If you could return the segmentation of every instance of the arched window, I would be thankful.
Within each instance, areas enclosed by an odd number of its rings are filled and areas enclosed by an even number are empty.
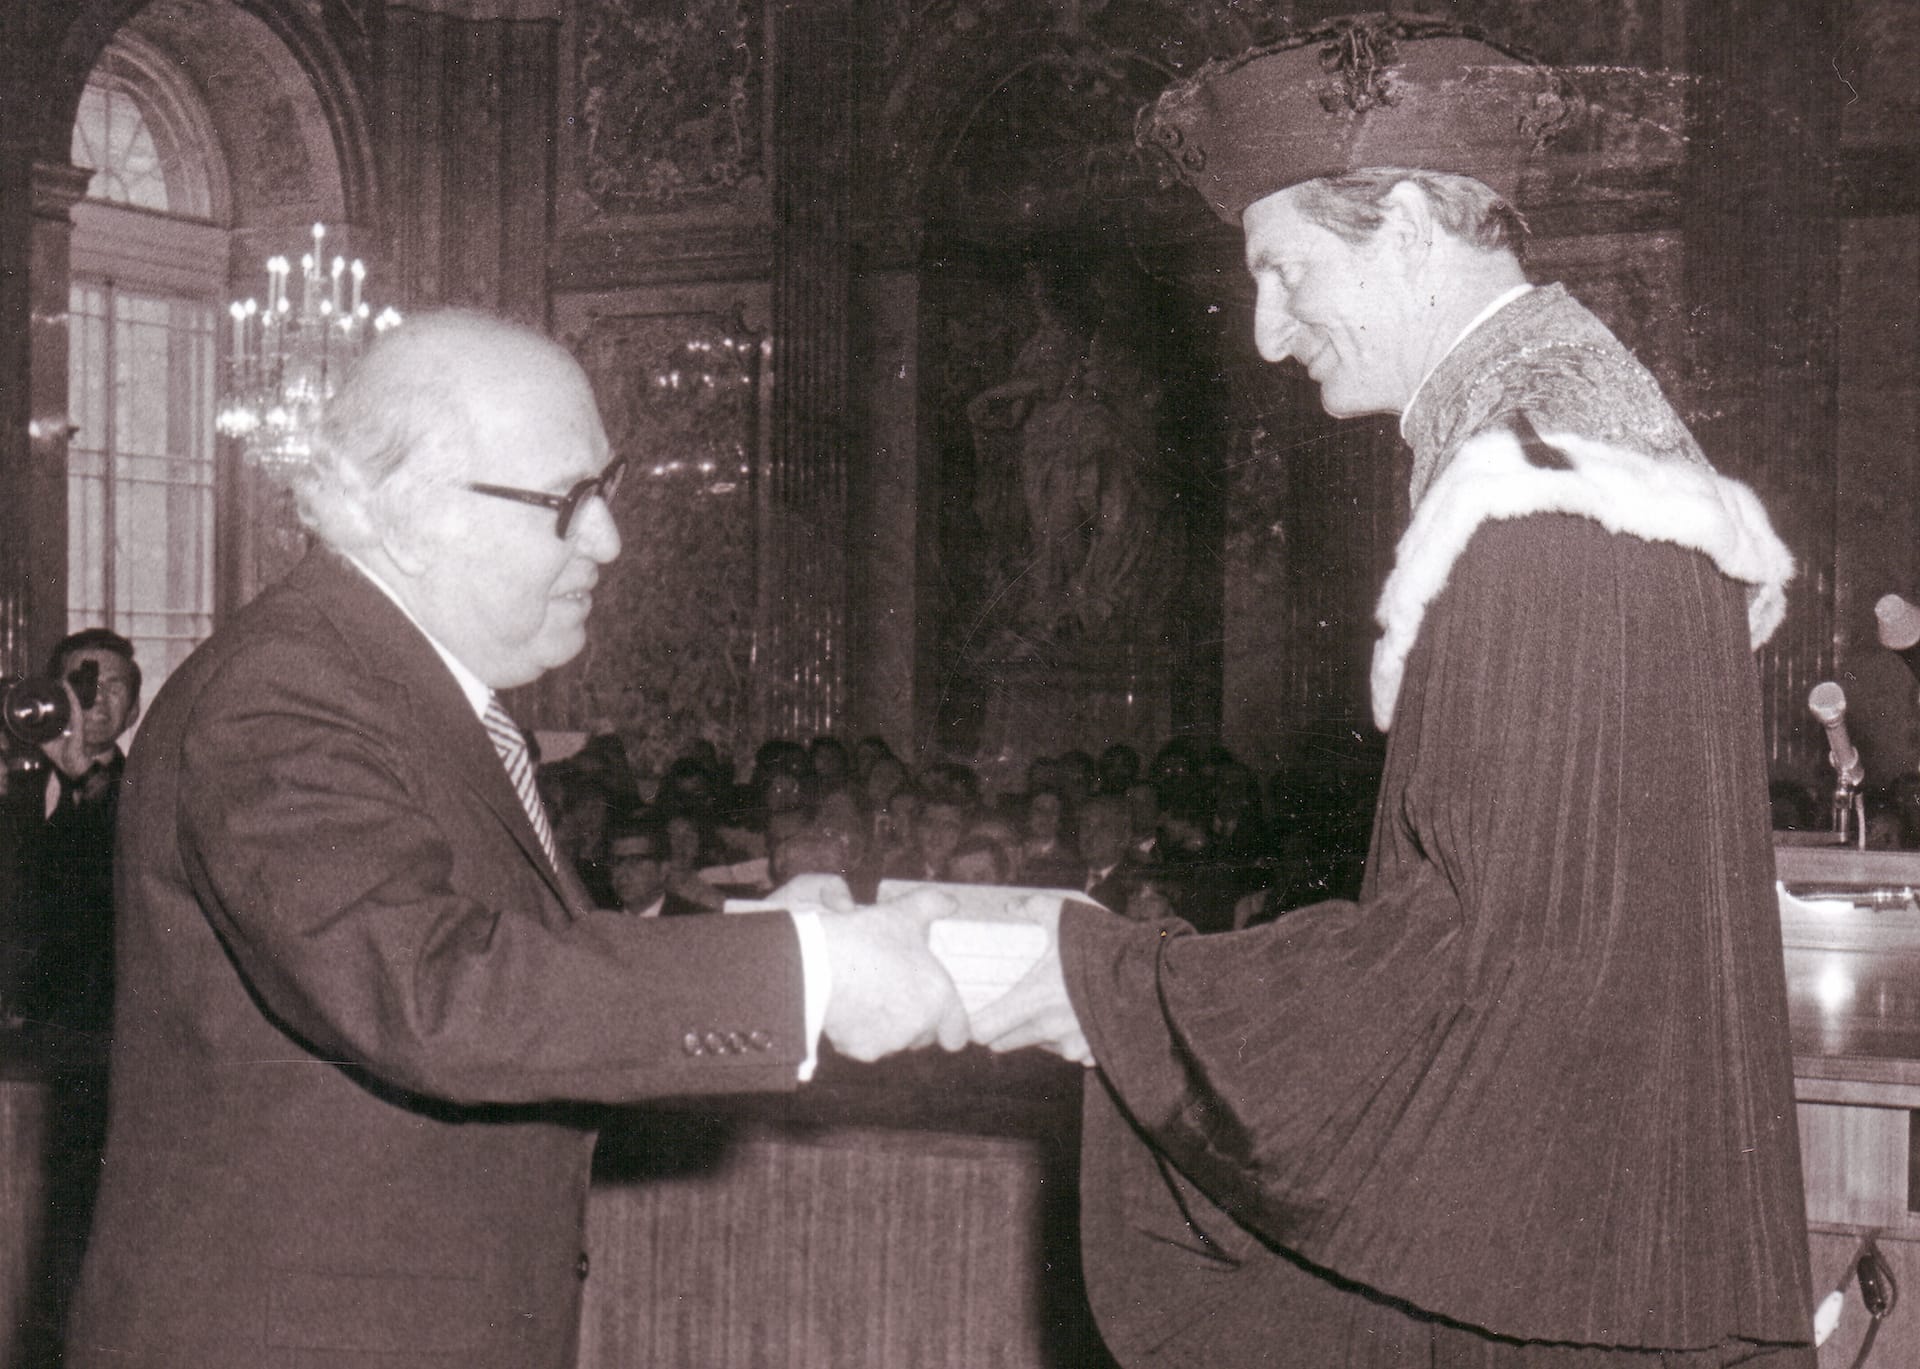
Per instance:
[[[94,171],[87,198],[75,207],[70,302],[69,409],[78,428],[69,446],[69,625],[108,625],[133,640],[145,675],[154,688],[211,629],[215,602],[215,323],[223,290],[228,236],[215,217],[224,212],[224,174],[203,102],[175,65],[132,34],[121,34],[96,66],[81,100],[72,137],[72,161]]]

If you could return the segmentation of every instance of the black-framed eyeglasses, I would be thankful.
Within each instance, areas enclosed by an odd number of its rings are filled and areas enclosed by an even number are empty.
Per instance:
[[[581,480],[563,494],[472,481],[465,487],[470,491],[552,510],[557,516],[556,535],[563,540],[567,538],[580,511],[590,499],[597,497],[610,507],[628,467],[627,457],[620,456],[613,459],[598,475]]]

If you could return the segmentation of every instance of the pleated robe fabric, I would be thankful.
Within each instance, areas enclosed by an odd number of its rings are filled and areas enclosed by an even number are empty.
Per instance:
[[[1066,983],[1101,1068],[1088,1084],[1082,1197],[1088,1284],[1103,1333],[1124,1364],[1362,1366],[1811,1365],[1811,1301],[1758,694],[1743,588],[1696,551],[1610,532],[1589,518],[1549,512],[1480,526],[1427,611],[1401,685],[1362,900],[1302,908],[1246,933],[1198,937],[1177,923],[1138,926],[1074,905],[1062,923]]]

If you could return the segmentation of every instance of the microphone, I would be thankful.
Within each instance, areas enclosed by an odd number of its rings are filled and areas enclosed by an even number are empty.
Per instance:
[[[1900,655],[1916,678],[1920,678],[1920,609],[1897,594],[1890,593],[1883,596],[1876,602],[1874,610],[1879,644]]]
[[[1843,691],[1837,683],[1826,681],[1815,686],[1808,697],[1808,707],[1826,731],[1829,747],[1829,759],[1842,786],[1848,788],[1857,787],[1864,778],[1864,770],[1858,753],[1851,742],[1845,724],[1846,699]]]

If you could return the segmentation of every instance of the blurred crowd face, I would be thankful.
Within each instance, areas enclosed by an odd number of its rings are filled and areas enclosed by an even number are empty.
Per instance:
[[[1079,845],[1082,856],[1090,868],[1101,869],[1118,863],[1124,854],[1129,836],[1126,808],[1121,804],[1102,797],[1089,801],[1080,814]]]
[[[942,870],[964,834],[964,818],[959,806],[944,802],[927,802],[921,811],[915,826],[915,839],[920,856],[930,869]]]
[[[845,875],[848,867],[847,845],[839,835],[813,826],[806,826],[775,844],[770,860],[769,876],[777,886],[801,874]]]
[[[1007,883],[1007,875],[1000,857],[992,850],[980,844],[952,856],[946,877],[954,882],[991,885]]]
[[[692,819],[685,816],[676,816],[669,819],[666,825],[669,863],[675,871],[686,871],[694,869],[699,861],[702,845],[699,827]]]
[[[913,843],[918,804],[915,795],[909,790],[902,789],[894,793],[886,803],[877,807],[874,812],[872,839],[875,845],[884,850],[898,849]]]
[[[1139,753],[1125,744],[1115,744],[1102,752],[1097,766],[1100,792],[1112,794],[1124,793],[1138,778],[1143,764]]]
[[[614,838],[609,852],[610,880],[623,908],[631,912],[642,912],[665,893],[667,879],[667,866],[661,855],[658,838],[649,834],[625,834]]]
[[[796,776],[783,771],[777,771],[767,776],[762,790],[764,805],[769,814],[796,811],[804,806],[804,788],[800,779]]]
[[[1026,813],[1026,835],[1031,842],[1044,846],[1058,840],[1062,818],[1061,798],[1055,793],[1043,791],[1030,797]]]
[[[892,755],[882,755],[875,758],[867,772],[865,791],[869,808],[876,813],[886,809],[891,802],[906,786],[908,777],[905,767]]]
[[[1130,831],[1135,837],[1145,837],[1157,832],[1161,819],[1161,808],[1157,789],[1152,784],[1140,783],[1130,788],[1125,797]]]
[[[576,861],[592,860],[598,853],[607,826],[607,804],[600,795],[576,792],[553,813],[553,833],[557,847]]]
[[[848,791],[836,790],[823,796],[818,805],[814,825],[818,830],[839,843],[843,852],[842,865],[850,868],[865,857],[867,845],[865,826],[856,802]]]

